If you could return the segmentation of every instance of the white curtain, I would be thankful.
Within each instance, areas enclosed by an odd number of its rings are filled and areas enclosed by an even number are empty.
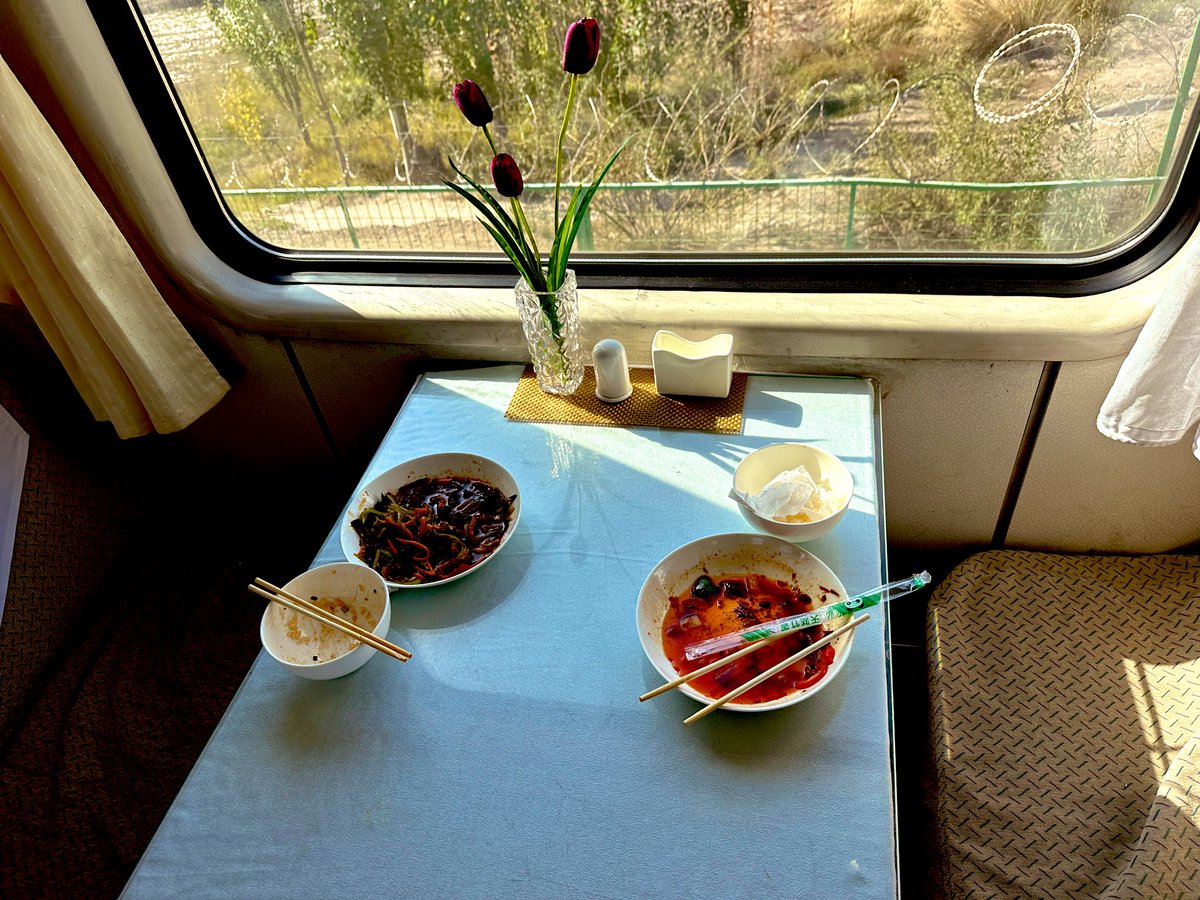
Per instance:
[[[1149,446],[1161,446],[1177,442],[1200,421],[1200,243],[1194,240],[1182,251],[1181,270],[1162,291],[1156,305],[1119,372],[1099,413],[1097,426],[1102,433],[1118,441]],[[1200,434],[1193,439],[1193,453],[1200,459]]]
[[[229,388],[172,313],[83,176],[6,63],[0,60],[0,267],[59,358],[95,418],[111,422],[122,438],[182,429],[217,403]]]

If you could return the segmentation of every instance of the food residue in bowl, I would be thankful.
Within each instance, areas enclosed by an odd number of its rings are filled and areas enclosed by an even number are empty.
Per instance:
[[[662,624],[662,641],[665,654],[678,674],[687,674],[709,663],[709,659],[687,660],[684,649],[697,642],[785,616],[808,612],[816,606],[810,596],[785,582],[754,573],[699,577],[684,594],[672,596]],[[824,625],[795,631],[715,671],[692,680],[689,685],[703,695],[716,700],[824,636]],[[739,697],[736,703],[763,703],[773,701],[812,686],[824,677],[835,657],[834,646],[828,645],[771,677]]]
[[[828,517],[838,511],[845,504],[845,497],[835,491],[827,479],[816,479],[801,465],[776,474],[757,494],[750,495],[749,500],[756,512],[766,518],[785,523],[812,523]]]
[[[299,665],[308,665],[327,662],[345,654],[359,646],[360,642],[346,634],[314,619],[273,602],[270,606],[270,625],[279,637],[276,648],[278,656],[287,662]],[[373,631],[380,618],[366,598],[357,594],[352,597],[310,595],[308,600],[339,618]],[[365,586],[360,586],[360,591],[366,592]]]

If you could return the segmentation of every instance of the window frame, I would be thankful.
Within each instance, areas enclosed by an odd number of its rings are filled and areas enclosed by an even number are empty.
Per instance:
[[[1052,257],[1013,255],[816,253],[800,259],[769,254],[743,254],[731,259],[706,255],[657,255],[637,259],[576,253],[571,266],[589,287],[620,289],[850,293],[886,291],[891,294],[1083,297],[1132,285],[1172,259],[1200,223],[1200,166],[1194,155],[1200,125],[1200,105],[1180,129],[1179,148],[1163,184],[1172,196],[1147,226],[1098,252]],[[450,287],[462,286],[511,287],[515,275],[510,262],[499,255],[451,254],[403,254],[374,251],[301,251],[275,247],[243,228],[227,207],[134,0],[118,4],[97,0],[85,1],[197,235],[212,253],[233,270],[263,284],[315,284]]]

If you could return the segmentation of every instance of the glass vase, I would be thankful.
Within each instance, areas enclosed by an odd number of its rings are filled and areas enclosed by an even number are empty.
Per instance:
[[[535,292],[523,279],[515,286],[516,301],[539,387],[545,392],[558,394],[572,394],[581,384],[584,375],[585,361],[581,346],[578,295],[574,270],[567,269],[561,289],[551,292]]]

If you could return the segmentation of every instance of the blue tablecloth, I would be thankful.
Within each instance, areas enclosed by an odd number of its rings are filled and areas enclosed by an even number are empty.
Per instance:
[[[744,434],[515,423],[503,418],[521,367],[506,366],[424,376],[411,395],[361,482],[406,459],[432,452],[465,451],[491,456],[515,474],[524,499],[520,526],[501,554],[471,576],[444,587],[393,593],[392,638],[417,654],[405,665],[378,655],[355,674],[328,683],[297,680],[261,654],[126,887],[126,898],[358,896],[577,898],[612,897],[893,897],[897,889],[886,615],[858,628],[851,657],[834,683],[800,705],[768,714],[717,713],[686,729],[680,720],[700,707],[675,692],[641,704],[637,696],[662,681],[641,652],[633,612],[640,585],[657,561],[680,545],[706,534],[749,530],[727,494],[734,466],[751,449],[784,439],[814,443],[837,453],[852,469],[857,487],[849,511],[831,534],[805,546],[837,572],[851,592],[883,581],[878,418],[871,384],[857,379],[752,376],[747,393]],[[315,562],[341,559],[335,528]]]

